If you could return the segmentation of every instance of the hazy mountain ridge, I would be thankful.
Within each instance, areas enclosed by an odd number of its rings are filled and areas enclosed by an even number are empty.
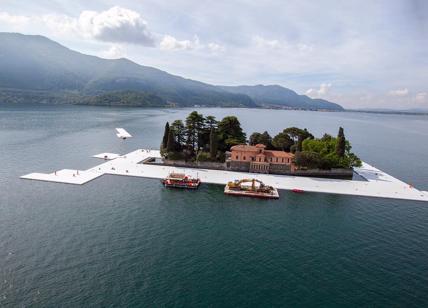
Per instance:
[[[279,86],[252,86],[230,87],[216,86],[170,74],[161,70],[151,67],[139,65],[127,59],[118,59],[112,60],[86,55],[69,49],[43,36],[26,35],[14,33],[0,33],[0,100],[5,101],[11,101],[20,102],[30,98],[34,101],[66,103],[100,104],[114,100],[114,105],[147,106],[172,106],[185,107],[197,105],[205,106],[242,107],[285,107],[307,109],[322,109],[343,110],[341,106],[322,100],[314,100],[306,96],[299,95],[293,91]],[[149,100],[137,101],[142,98]],[[111,92],[111,97],[105,95]],[[36,93],[33,98],[30,93]]]
[[[321,99],[313,99],[305,95],[299,95],[294,91],[278,85],[257,85],[253,86],[222,86],[223,89],[232,93],[242,93],[251,97],[258,105],[267,107],[276,106],[281,106],[293,108],[312,109],[320,109],[339,110],[343,109],[340,105]]]

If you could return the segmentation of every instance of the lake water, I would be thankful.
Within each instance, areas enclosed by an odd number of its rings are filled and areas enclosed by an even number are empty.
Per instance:
[[[165,122],[184,117],[192,110],[162,110],[67,106],[28,105],[24,106],[0,105],[0,306],[39,306],[43,307],[106,306],[180,307],[201,306],[225,307],[248,306],[271,307],[280,306],[378,307],[428,306],[428,203],[310,193],[302,194],[280,191],[280,201],[270,201],[225,197],[221,186],[204,185],[197,191],[165,190],[158,180],[112,176],[104,176],[82,186],[78,186],[23,180],[18,177],[31,172],[51,172],[61,168],[83,169],[100,163],[92,155],[103,152],[126,153],[139,148],[158,148]],[[428,116],[419,116],[238,109],[198,109],[206,115],[211,114],[219,118],[229,114],[238,116],[246,132],[267,130],[273,134],[288,126],[305,127],[319,137],[325,132],[335,135],[342,125],[357,154],[365,161],[423,190],[428,190]],[[124,141],[116,138],[114,127],[123,127],[136,137]]]

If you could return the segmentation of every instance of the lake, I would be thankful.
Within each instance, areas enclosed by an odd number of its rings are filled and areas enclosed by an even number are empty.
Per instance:
[[[229,307],[244,306],[274,307],[289,306],[362,307],[428,306],[428,203],[311,193],[302,194],[280,191],[280,200],[257,200],[225,197],[221,186],[204,185],[197,191],[166,190],[158,180],[112,176],[104,176],[81,186],[22,180],[18,176],[33,172],[51,172],[62,168],[85,169],[100,163],[92,155],[104,152],[125,154],[139,148],[159,148],[165,122],[185,118],[192,109],[153,109],[34,105],[0,105],[0,307],[30,306],[53,307],[100,306],[186,307],[195,306]],[[247,134],[266,130],[273,135],[290,125],[306,128],[318,137],[325,132],[336,135],[339,126],[343,126],[356,154],[380,169],[423,190],[428,190],[428,116],[246,109],[200,109],[199,113],[221,117],[236,114]],[[115,136],[115,127],[123,127],[135,137],[124,141]]]

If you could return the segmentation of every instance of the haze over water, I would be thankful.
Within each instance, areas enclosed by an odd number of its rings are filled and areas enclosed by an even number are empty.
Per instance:
[[[428,207],[427,203],[310,193],[302,194],[280,191],[280,201],[257,200],[225,197],[221,186],[204,185],[197,191],[167,190],[156,180],[115,176],[104,176],[82,186],[78,186],[21,180],[19,176],[32,172],[51,172],[62,168],[85,169],[100,163],[92,155],[104,152],[125,154],[138,148],[158,148],[166,121],[185,118],[192,109],[166,110],[67,106],[24,105],[0,105],[0,285],[0,306],[150,306],[323,306],[419,306],[428,306]],[[245,109],[197,109],[205,115],[214,115],[219,119],[227,115],[237,115],[249,137],[252,132],[268,130],[272,135],[289,126],[306,128],[319,138],[324,132],[336,135],[339,126],[343,126],[356,154],[363,160],[423,190],[428,190],[428,116]],[[135,137],[124,141],[115,137],[115,127],[124,127]]]

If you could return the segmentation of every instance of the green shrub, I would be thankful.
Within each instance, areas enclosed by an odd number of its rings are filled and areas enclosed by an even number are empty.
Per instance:
[[[167,157],[170,160],[183,160],[184,158],[184,156],[182,152],[168,152]]]
[[[210,154],[209,152],[200,151],[197,156],[196,159],[196,161],[204,162],[209,161],[211,161]]]

